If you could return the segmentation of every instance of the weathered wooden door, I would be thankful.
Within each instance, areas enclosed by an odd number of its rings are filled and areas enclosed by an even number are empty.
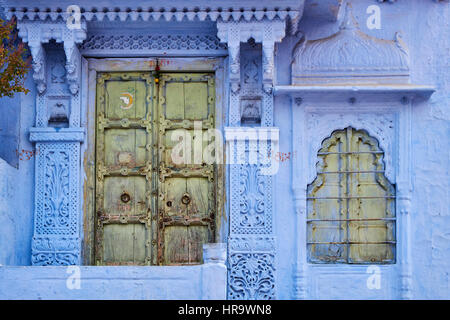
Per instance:
[[[202,244],[213,241],[214,237],[215,193],[215,165],[207,165],[198,157],[182,164],[175,164],[172,158],[172,149],[180,141],[172,141],[174,132],[178,129],[184,129],[183,136],[189,138],[193,148],[199,140],[201,148],[192,150],[204,150],[203,134],[207,129],[214,128],[214,77],[209,74],[163,74],[159,83],[148,73],[100,73],[97,80],[96,193],[96,239],[95,260],[98,265],[145,265],[194,264],[202,262]],[[198,119],[201,128],[194,132],[194,123]]]
[[[206,147],[207,142],[203,137],[208,129],[214,128],[214,79],[212,75],[206,74],[167,74],[162,77],[159,87],[159,142],[160,146],[159,159],[160,164],[159,209],[160,213],[159,226],[158,261],[162,264],[187,264],[198,263],[202,258],[202,243],[213,242],[215,209],[215,165],[206,163],[203,158],[203,151]],[[182,141],[187,146],[180,151],[184,157],[184,161],[175,161],[174,154],[179,154],[172,149]]]

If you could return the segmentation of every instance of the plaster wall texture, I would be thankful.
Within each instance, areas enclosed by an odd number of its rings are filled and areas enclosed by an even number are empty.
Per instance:
[[[14,168],[1,159],[0,160],[0,264],[7,265],[31,265],[31,260],[30,254],[31,248],[31,240],[33,227],[34,179],[34,157],[26,161],[27,156],[22,156],[23,160],[19,160],[19,169]],[[21,109],[20,116],[20,121],[21,127],[19,139],[19,154],[23,150],[30,151],[34,150],[34,146],[29,140],[29,128],[34,126],[35,111],[33,107],[35,103],[35,86],[31,75],[27,80],[25,86],[31,90],[27,95],[21,94],[19,96]],[[2,100],[1,106],[6,108],[12,106],[5,105]]]
[[[378,38],[393,40],[395,32],[400,31],[409,50],[411,77],[411,82],[435,86],[436,91],[428,101],[412,103],[412,210],[411,214],[412,290],[414,299],[450,299],[450,214],[449,210],[450,164],[450,24],[450,8],[448,4],[420,0],[398,1],[392,4],[365,0],[352,2],[354,15],[362,31]],[[0,298],[18,299],[61,298],[106,299],[133,298],[140,299],[167,298],[194,299],[204,297],[201,281],[205,266],[181,268],[174,272],[171,268],[157,267],[81,267],[81,274],[86,276],[80,290],[68,290],[66,286],[67,275],[65,267],[30,267],[31,243],[33,228],[34,178],[34,159],[20,162],[17,170],[0,159],[0,265]],[[302,150],[293,150],[292,137],[291,100],[287,97],[275,97],[274,112],[274,125],[280,128],[280,152],[292,152],[291,160],[280,162],[279,170],[273,181],[274,233],[277,238],[276,283],[277,299],[291,299],[293,294],[293,274],[295,266],[295,211],[291,186],[293,161],[299,161],[298,156]],[[309,296],[315,298],[355,299],[366,298],[383,299],[396,298],[397,280],[382,268],[381,289],[369,290],[366,285],[366,266],[341,266],[338,273],[333,265],[324,267],[318,272],[311,272],[308,280]],[[35,84],[30,76],[25,85],[32,90],[28,95],[21,95],[21,114],[20,149],[33,150],[34,146],[29,141],[29,128],[34,126]],[[290,84],[291,53],[300,36],[287,36],[277,45],[275,54],[276,85]],[[340,21],[318,20],[305,16],[298,27],[310,39],[322,38],[337,32]],[[381,29],[369,30],[366,25],[368,6],[374,4],[381,8]],[[213,280],[224,284],[226,278]]]
[[[0,268],[0,299],[13,299],[17,300],[30,299],[36,300],[45,299],[69,299],[73,300],[84,299],[106,300],[151,299],[163,300],[168,299],[194,300],[207,299],[224,299],[226,294],[226,285],[215,285],[216,281],[226,280],[226,267],[222,264],[209,263],[203,265],[184,267],[106,267],[84,266],[57,267],[9,266]]]
[[[450,295],[450,213],[449,209],[450,129],[450,8],[448,4],[414,0],[380,4],[373,1],[352,1],[353,13],[363,32],[378,38],[393,40],[396,32],[400,32],[409,50],[410,62],[411,82],[434,86],[437,90],[428,101],[412,103],[412,205],[411,220],[412,284],[413,298],[418,299],[448,299]],[[294,204],[290,188],[291,178],[291,162],[280,163],[280,169],[275,178],[275,224],[278,248],[277,281],[278,299],[290,299],[292,292],[292,275],[295,265],[291,258],[295,253],[295,245],[291,240],[294,233],[295,221]],[[396,299],[395,286],[396,279],[389,275],[384,276],[382,268],[381,290],[368,290],[366,284],[367,276],[365,267],[350,266],[339,268],[338,275],[332,265],[315,277],[310,273],[309,285],[311,297],[318,298],[358,299],[364,298]],[[276,97],[274,111],[275,126],[280,127],[280,152],[295,152],[300,150],[292,150],[291,138],[292,130],[289,97]],[[290,84],[290,69],[291,53],[300,36],[287,36],[276,50],[277,84]],[[316,21],[304,16],[298,28],[304,32],[308,40],[326,37],[338,32],[339,22]],[[365,22],[369,16],[366,12],[367,6],[377,4],[381,10],[381,29],[368,29]]]

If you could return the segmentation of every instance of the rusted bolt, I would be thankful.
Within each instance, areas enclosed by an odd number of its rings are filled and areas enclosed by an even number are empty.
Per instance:
[[[125,203],[129,202],[131,199],[130,195],[128,193],[124,192],[120,197],[121,201]]]

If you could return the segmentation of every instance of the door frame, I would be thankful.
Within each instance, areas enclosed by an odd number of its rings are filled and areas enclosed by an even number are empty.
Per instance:
[[[81,222],[82,228],[82,265],[94,265],[95,241],[95,176],[96,124],[96,78],[98,72],[125,72],[129,71],[150,72],[154,71],[158,59],[161,72],[213,72],[215,77],[215,128],[223,132],[226,121],[227,100],[226,79],[226,58],[220,57],[196,57],[188,58],[172,57],[124,58],[88,58],[82,57],[81,119],[81,126],[85,128],[86,136],[85,142],[81,146],[81,182],[80,191],[83,196],[81,200],[82,214]],[[225,152],[223,152],[223,162],[217,166],[217,195],[216,204],[217,208],[215,242],[224,242],[227,236],[228,226],[226,198],[226,175]],[[222,149],[225,150],[225,144]]]

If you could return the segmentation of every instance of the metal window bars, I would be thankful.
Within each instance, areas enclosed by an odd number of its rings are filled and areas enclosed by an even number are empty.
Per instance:
[[[344,130],[335,131],[330,137],[323,142],[322,148],[317,155],[322,160],[317,163],[317,176],[314,182],[308,186],[307,204],[308,202],[307,232],[308,260],[312,263],[354,263],[358,264],[377,263],[395,263],[395,222],[395,187],[386,179],[383,160],[384,152],[379,149],[378,142],[364,131],[349,127]]]

